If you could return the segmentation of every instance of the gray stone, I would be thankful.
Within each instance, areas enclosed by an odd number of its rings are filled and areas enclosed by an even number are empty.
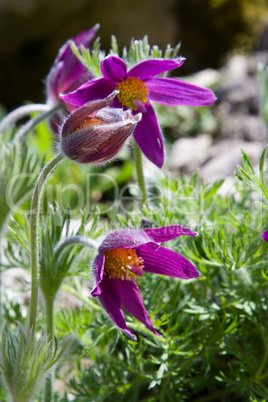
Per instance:
[[[187,171],[188,170],[194,170],[204,162],[208,158],[208,154],[212,141],[212,136],[205,134],[194,137],[182,138],[174,142],[169,155],[167,158],[167,162],[170,169],[176,169],[184,167],[188,167]]]
[[[12,300],[24,305],[29,303],[30,297],[30,286],[31,278],[30,274],[26,272],[24,268],[11,268],[2,272],[1,276],[1,280],[2,294],[5,294],[8,299]]]
[[[207,182],[211,182],[234,175],[237,170],[237,166],[242,164],[241,157],[241,149],[243,149],[248,155],[253,165],[258,163],[262,152],[264,147],[262,143],[257,141],[253,142],[240,141],[234,140],[225,140],[216,145],[211,148],[210,153],[211,157],[200,169],[200,177]]]

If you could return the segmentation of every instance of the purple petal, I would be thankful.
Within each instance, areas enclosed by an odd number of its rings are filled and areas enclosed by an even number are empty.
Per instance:
[[[263,240],[266,240],[264,241],[268,242],[268,231],[264,231],[266,232],[263,232],[261,236],[262,236]]]
[[[98,23],[92,28],[81,32],[71,40],[69,40],[61,47],[47,78],[47,93],[50,98],[55,101],[61,92],[65,92],[73,90],[90,78],[93,78],[93,74],[86,70],[85,66],[77,59],[71,48],[71,42],[73,41],[79,49],[83,46],[88,47],[91,41],[99,28]]]
[[[100,79],[95,79],[88,82],[79,87],[77,90],[68,94],[63,94],[59,97],[67,103],[72,105],[81,106],[88,102],[99,99],[105,98],[112,92],[113,92],[116,86],[116,83],[110,80],[103,78],[98,78]]]
[[[96,257],[93,264],[92,271],[92,275],[95,281],[94,288],[91,293],[92,297],[99,296],[101,292],[101,288],[99,286],[103,278],[104,271],[105,257],[104,253],[99,253]]]
[[[77,82],[79,83],[81,78],[82,80],[81,84],[85,82],[86,81],[83,81],[82,77],[86,72],[85,66],[77,59],[70,59],[65,63],[59,78],[58,83],[58,87],[57,91],[59,96],[60,93],[65,93],[78,88],[79,84],[76,87],[75,83]],[[90,78],[93,78],[93,75],[91,75]]]
[[[135,248],[147,242],[151,242],[151,238],[143,231],[139,230],[133,230],[123,230],[115,231],[107,235],[108,236],[104,239],[99,248],[99,252],[104,252],[107,250],[119,248]]]
[[[113,283],[116,280],[109,279],[107,275],[104,275],[103,280],[100,285],[101,290],[101,294],[98,296],[99,300],[103,307],[109,315],[112,320],[118,327],[129,335],[133,338],[136,339],[135,335],[127,328],[123,312],[120,303],[119,298]]]
[[[158,228],[153,228],[145,229],[145,231],[152,239],[153,240],[158,243],[163,243],[170,240],[178,237],[182,235],[195,236],[197,235],[197,233],[181,225],[169,225],[171,226],[166,226]]]
[[[185,58],[182,57],[177,59],[157,59],[147,60],[140,63],[133,67],[128,73],[128,77],[135,77],[145,82],[156,76],[179,67],[183,64]]]
[[[158,124],[157,119],[151,104],[148,102],[145,104],[147,112],[142,113],[142,119],[137,125],[134,131],[134,137],[138,145],[146,157],[153,163],[158,167],[161,168],[163,164],[164,160],[164,146],[163,137]]]
[[[59,82],[62,70],[64,68],[64,64],[63,62],[59,62],[53,67],[51,69],[47,77],[46,83],[46,87],[47,97],[48,98],[53,102],[57,102],[60,91],[59,88]]]
[[[58,96],[62,93],[67,93],[72,92],[76,90],[83,84],[95,78],[91,71],[84,69],[78,68],[80,69],[76,69],[77,76],[72,75],[72,80],[68,81],[66,80],[63,87],[60,82],[59,86],[58,91]],[[75,65],[74,68],[75,70]]]
[[[101,25],[97,24],[91,28],[87,30],[82,31],[70,40],[67,41],[60,49],[56,59],[54,63],[57,63],[61,61],[65,61],[67,59],[71,56],[76,57],[73,52],[70,45],[70,44],[72,40],[79,49],[80,49],[83,44],[84,47],[88,47],[91,41],[94,37],[100,26]]]
[[[96,34],[100,27],[100,24],[96,23],[92,28],[82,31],[75,36],[72,40],[76,45],[77,46],[81,45],[85,46],[85,47],[89,45],[89,44],[92,40]]]
[[[119,298],[120,302],[123,307],[128,313],[132,315],[146,326],[150,330],[157,336],[161,336],[153,327],[152,323],[146,310],[142,300],[138,286],[135,281],[124,280],[116,279],[111,280],[111,285],[115,288]]]
[[[147,86],[150,92],[149,95],[150,100],[161,104],[177,106],[181,105],[198,106],[204,106],[210,104],[216,100],[214,93],[209,89],[200,87],[178,79],[159,77],[161,78],[155,78],[146,83]]]
[[[127,77],[127,68],[125,63],[120,57],[114,56],[108,56],[102,61],[101,66],[101,71],[103,75],[104,78],[109,79],[113,81],[119,82],[126,79]]]
[[[162,275],[184,279],[188,279],[195,278],[199,276],[199,274],[194,265],[187,259],[181,255],[174,251],[160,246],[155,243],[148,243],[135,249],[138,256],[144,258],[144,271]]]

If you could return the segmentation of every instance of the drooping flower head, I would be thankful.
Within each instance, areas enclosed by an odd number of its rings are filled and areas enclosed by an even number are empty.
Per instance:
[[[122,330],[131,336],[135,337],[126,325],[122,308],[141,322],[156,335],[161,336],[154,328],[142,300],[136,279],[143,276],[144,272],[148,272],[177,278],[188,279],[199,277],[199,273],[191,262],[181,255],[160,245],[162,243],[182,235],[194,236],[198,233],[180,225],[173,225],[164,227],[152,229],[138,230],[121,230],[110,233],[104,240],[99,247],[99,252],[93,264],[93,273],[95,284],[93,291],[91,293],[93,297],[98,297],[102,305],[116,325]]]
[[[262,237],[264,241],[265,240],[267,243],[268,241],[268,231],[266,231],[262,233]]]
[[[121,149],[134,130],[142,115],[137,113],[134,117],[130,110],[125,110],[117,108],[111,108],[110,106],[118,92],[119,91],[115,91],[106,98],[87,103],[70,114],[62,126],[60,138],[60,150],[69,158],[80,163],[90,163],[101,164],[113,158]]]
[[[67,41],[60,49],[58,54],[51,68],[46,80],[46,89],[47,103],[53,105],[62,104],[67,109],[69,109],[63,100],[59,97],[60,93],[73,91],[81,85],[94,77],[91,71],[86,68],[79,60],[72,51],[71,45],[72,41],[80,51],[82,46],[89,47],[91,41],[99,28],[99,24],[97,24],[89,29],[81,32],[72,39]],[[63,118],[63,112],[58,112],[49,120],[52,130],[58,135],[58,129]]]
[[[117,88],[119,92],[112,106],[129,108],[137,112],[142,112],[142,119],[135,129],[134,133],[134,137],[137,143],[147,158],[157,166],[162,168],[164,157],[164,147],[163,138],[152,106],[151,101],[162,104],[175,106],[180,105],[202,106],[210,104],[216,100],[215,96],[211,90],[197,86],[175,78],[157,77],[166,72],[180,67],[184,63],[184,58],[170,59],[151,59],[143,61],[133,67],[128,72],[125,61],[118,56],[108,55],[101,63],[101,70],[103,77],[94,79],[81,85],[77,90],[70,93],[61,95],[62,100],[72,105],[80,106],[87,102],[101,97],[105,97]]]

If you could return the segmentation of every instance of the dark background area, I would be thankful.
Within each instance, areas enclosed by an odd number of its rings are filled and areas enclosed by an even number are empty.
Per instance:
[[[178,73],[185,75],[206,68],[219,68],[230,52],[250,52],[258,46],[259,40],[268,12],[267,0],[120,0],[0,0],[0,102],[8,111],[21,105],[26,101],[45,102],[44,81],[60,47],[68,39],[76,35],[79,31],[89,28],[98,22],[102,25],[99,31],[102,46],[108,53],[110,46],[110,36],[115,35],[121,49],[129,44],[131,38],[140,39],[147,33],[151,45],[156,44],[164,50],[169,42],[173,46],[181,42],[181,54],[188,59]]]

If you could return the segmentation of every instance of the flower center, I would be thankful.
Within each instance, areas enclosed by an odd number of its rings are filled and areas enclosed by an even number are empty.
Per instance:
[[[115,89],[120,91],[117,96],[121,104],[131,109],[138,110],[140,102],[143,106],[147,101],[147,96],[149,95],[149,91],[145,83],[141,80],[134,77],[130,77],[121,82]]]
[[[125,249],[120,248],[116,249],[105,251],[105,265],[104,270],[105,274],[109,275],[109,278],[127,280],[131,280],[143,275],[143,271],[142,270],[144,266],[143,264],[144,260],[140,257],[137,256],[135,249]]]
[[[103,121],[97,118],[89,118],[85,120],[84,121],[75,131],[81,130],[81,129],[95,125],[98,125],[103,123]]]

